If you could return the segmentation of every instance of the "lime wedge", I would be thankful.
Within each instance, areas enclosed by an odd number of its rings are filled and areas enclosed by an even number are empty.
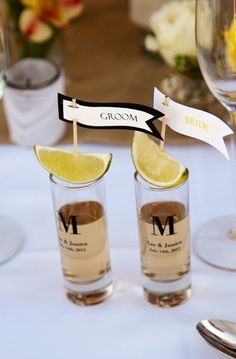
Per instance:
[[[188,170],[179,162],[174,159],[165,152],[160,150],[159,146],[145,134],[141,132],[135,132],[133,137],[131,150],[133,162],[137,172],[146,181],[159,187],[163,187],[167,188],[175,186],[185,181],[188,175]]]
[[[110,166],[112,158],[112,153],[99,154],[101,153],[75,153],[67,151],[56,149],[49,147],[42,147],[35,144],[34,149],[37,158],[40,163],[48,172],[65,181],[76,183],[84,183],[93,181],[98,179],[103,176]]]

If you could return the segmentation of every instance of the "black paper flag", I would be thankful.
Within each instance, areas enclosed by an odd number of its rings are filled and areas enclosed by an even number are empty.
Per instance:
[[[90,128],[103,129],[127,129],[145,132],[157,137],[162,140],[162,138],[159,132],[156,128],[153,123],[153,121],[165,115],[159,111],[145,105],[126,103],[101,103],[87,102],[76,99],[76,101],[72,102],[72,97],[65,96],[61,94],[58,94],[58,100],[59,118],[64,121],[71,122],[75,120],[79,126]]]

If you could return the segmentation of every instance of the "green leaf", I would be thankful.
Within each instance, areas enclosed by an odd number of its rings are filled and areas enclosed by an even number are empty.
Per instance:
[[[194,78],[200,78],[202,77],[197,58],[185,55],[176,55],[175,58],[175,69],[176,71],[184,74]]]

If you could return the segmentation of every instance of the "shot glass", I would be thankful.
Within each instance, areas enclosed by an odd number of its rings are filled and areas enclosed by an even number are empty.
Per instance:
[[[146,182],[135,172],[135,185],[136,203],[139,231],[143,290],[147,301],[160,307],[171,307],[185,302],[191,295],[190,253],[189,203],[188,176],[183,184],[170,188],[163,188],[157,187]]]
[[[99,303],[105,300],[112,294],[113,288],[109,252],[107,224],[105,202],[105,193],[104,178],[83,184],[73,184],[59,180],[56,176],[50,175],[50,179],[59,244],[65,291],[69,300],[76,304],[85,305],[90,305]]]

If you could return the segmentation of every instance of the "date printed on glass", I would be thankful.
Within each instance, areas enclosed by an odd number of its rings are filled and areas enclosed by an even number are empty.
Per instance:
[[[189,266],[189,217],[186,212],[183,204],[176,202],[153,202],[145,205],[141,208],[139,221],[142,267],[145,274],[152,277],[158,277],[168,273],[175,276],[181,273],[184,274]]]

